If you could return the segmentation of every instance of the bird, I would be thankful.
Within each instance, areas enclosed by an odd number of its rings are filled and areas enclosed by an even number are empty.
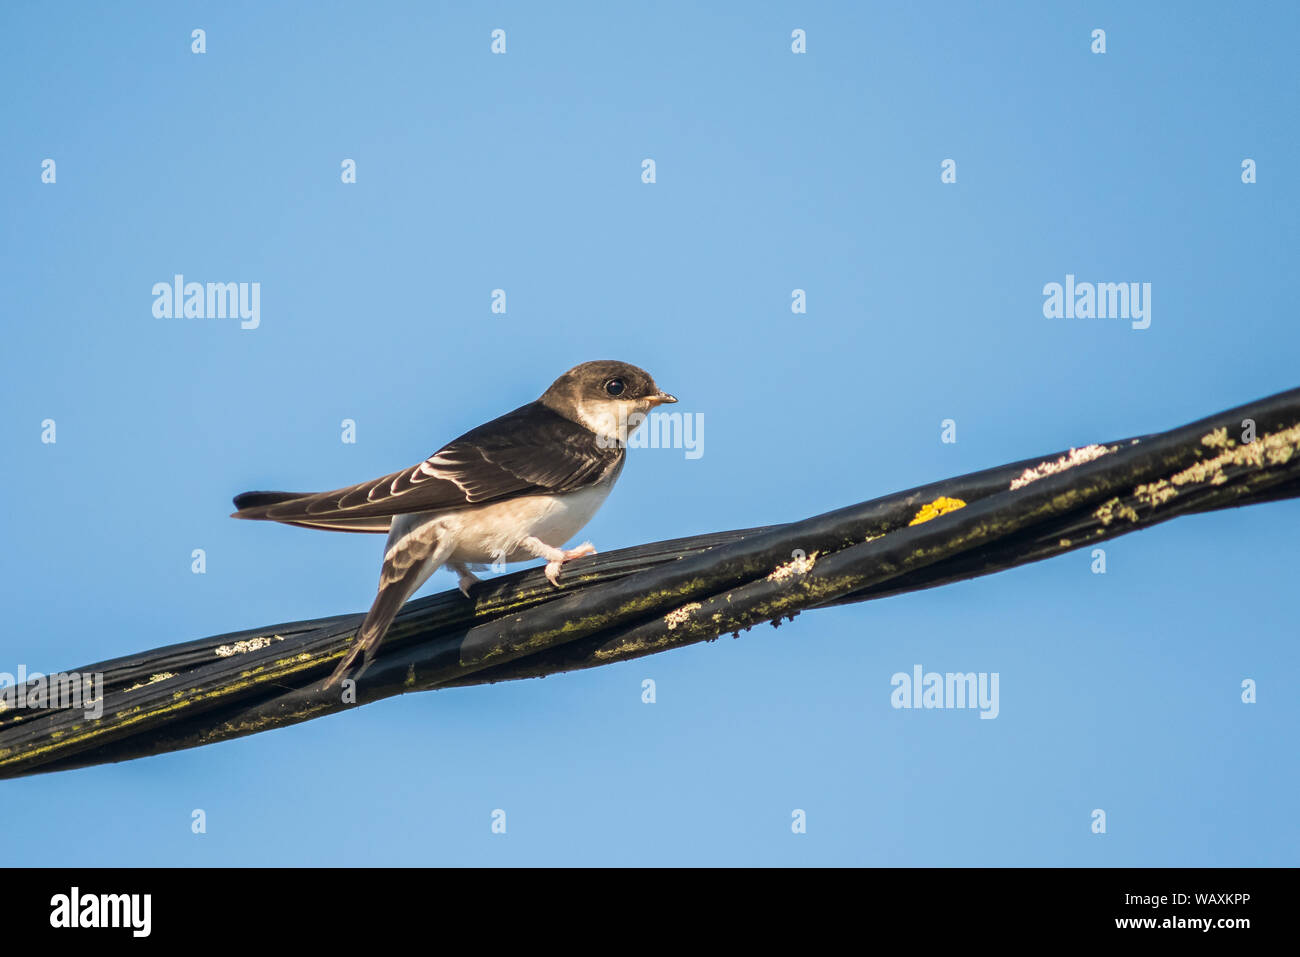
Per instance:
[[[309,528],[388,535],[377,593],[349,651],[324,684],[326,691],[347,677],[360,657],[363,672],[403,604],[436,570],[445,566],[457,574],[459,590],[467,596],[478,581],[470,567],[536,558],[546,559],[545,576],[557,589],[563,563],[596,552],[590,541],[568,550],[561,546],[578,534],[603,503],[624,468],[628,438],[655,406],[679,401],[660,389],[647,371],[619,360],[581,362],[561,375],[535,400],[467,432],[415,465],[373,480],[326,492],[247,491],[235,496],[233,518],[268,521]]]

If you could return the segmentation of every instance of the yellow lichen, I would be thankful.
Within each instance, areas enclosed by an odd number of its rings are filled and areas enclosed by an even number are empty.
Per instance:
[[[909,523],[909,525],[917,525],[931,520],[946,513],[965,507],[966,503],[962,500],[948,497],[940,497],[932,502],[928,503],[921,508],[916,515]]]
[[[1223,427],[1212,432],[1207,435],[1202,437],[1201,442],[1205,445],[1212,448],[1228,448],[1233,444],[1227,437],[1227,428]]]
[[[1177,496],[1177,491],[1166,481],[1162,479],[1156,482],[1137,486],[1134,491],[1134,495],[1140,500],[1148,502],[1153,507],[1160,505]]]
[[[202,691],[194,687],[173,693],[171,704],[158,703],[147,710],[140,706],[119,709],[106,716],[105,720],[69,729],[69,736],[65,742],[50,742],[26,746],[19,752],[13,748],[0,748],[0,769],[21,761],[31,761],[43,755],[60,752],[59,744],[63,743],[70,747],[80,743],[103,738],[106,733],[118,734],[123,730],[150,719],[180,712],[206,700],[240,694],[247,689],[263,684],[284,679],[294,672],[305,670],[309,665],[303,664],[283,671],[269,671],[259,668],[243,672],[236,679],[218,688]]]
[[[1140,501],[1156,508],[1178,496],[1178,487],[1193,485],[1222,485],[1230,480],[1224,470],[1230,467],[1256,468],[1287,464],[1300,448],[1300,423],[1239,445],[1228,438],[1226,428],[1215,430],[1200,439],[1204,446],[1224,450],[1211,458],[1199,461],[1165,479],[1136,486],[1132,494]],[[1117,497],[1102,505],[1093,513],[1105,526],[1119,517],[1135,522],[1139,519],[1133,508],[1120,503]]]
[[[1226,428],[1218,430],[1203,438],[1202,442],[1210,447],[1226,449],[1215,457],[1198,462],[1171,477],[1170,482],[1176,486],[1206,483],[1213,485],[1223,484],[1228,480],[1223,470],[1229,466],[1236,466],[1258,468],[1264,465],[1285,465],[1300,447],[1300,424],[1290,428],[1259,437],[1248,443],[1237,445],[1226,438]]]
[[[1121,504],[1120,499],[1117,497],[1110,500],[1095,510],[1094,515],[1102,524],[1107,526],[1117,518],[1123,518],[1132,522],[1137,522],[1139,517],[1133,508],[1125,504]]]

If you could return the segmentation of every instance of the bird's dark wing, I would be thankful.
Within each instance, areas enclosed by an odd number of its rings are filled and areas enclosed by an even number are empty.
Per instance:
[[[247,492],[235,498],[236,517],[351,531],[387,531],[392,516],[411,512],[458,509],[520,495],[555,493],[578,490],[600,481],[621,465],[625,451],[618,443],[603,443],[587,428],[562,416],[536,401],[469,431],[415,466],[346,488],[317,493]]]

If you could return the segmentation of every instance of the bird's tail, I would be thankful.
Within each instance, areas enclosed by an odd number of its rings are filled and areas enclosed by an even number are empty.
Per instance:
[[[313,493],[308,493],[277,491],[248,491],[236,495],[233,500],[235,507],[239,511],[283,503],[306,497]]]
[[[378,645],[388,630],[409,593],[397,587],[391,587],[380,591],[357,633],[351,648],[323,686],[327,690],[337,685],[349,674],[361,658],[360,671],[368,666]]]
[[[232,499],[237,510],[231,517],[242,519],[279,522],[284,524],[325,530],[370,533],[390,531],[391,517],[386,515],[358,517],[348,516],[335,509],[323,516],[313,514],[313,506],[342,494],[340,491],[319,493],[278,491],[247,491],[237,495]]]
[[[360,658],[362,670],[369,665],[374,653],[405,601],[425,582],[440,563],[431,556],[437,546],[437,539],[414,536],[407,540],[401,527],[391,534],[381,573],[378,593],[347,654],[323,686],[327,691],[347,676]]]

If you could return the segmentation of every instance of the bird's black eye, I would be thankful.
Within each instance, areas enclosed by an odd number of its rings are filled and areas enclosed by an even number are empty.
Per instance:
[[[605,390],[609,396],[617,397],[623,394],[626,387],[624,381],[620,378],[612,378],[605,383]]]

